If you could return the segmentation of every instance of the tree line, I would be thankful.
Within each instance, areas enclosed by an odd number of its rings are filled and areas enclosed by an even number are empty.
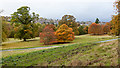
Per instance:
[[[87,33],[97,35],[105,34],[114,35],[118,36],[119,34],[120,36],[120,28],[117,26],[120,26],[120,22],[119,24],[120,19],[118,19],[119,15],[113,15],[112,20],[111,19],[110,23],[106,23],[105,25],[100,25],[99,23],[99,19],[97,18],[95,22],[90,25],[86,26],[87,25],[80,25],[80,24],[76,22],[76,18],[74,16],[70,15],[64,15],[60,21],[59,21],[57,25],[53,24],[48,24],[42,23],[44,24],[39,23],[35,23],[39,18],[39,14],[34,13],[36,12],[30,13],[30,7],[26,6],[23,6],[18,9],[17,8],[17,12],[15,12],[12,14],[11,15],[11,22],[13,23],[8,23],[3,17],[2,20],[2,41],[4,41],[9,37],[20,39],[23,39],[23,41],[27,41],[25,40],[28,39],[38,37],[40,36],[41,40],[41,42],[44,42],[45,44],[49,44],[53,42],[66,42],[74,40],[74,35],[78,35],[89,34]],[[49,42],[50,40],[52,42]],[[48,42],[46,42],[47,40]]]

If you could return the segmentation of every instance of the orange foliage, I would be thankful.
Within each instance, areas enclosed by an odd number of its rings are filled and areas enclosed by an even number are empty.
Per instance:
[[[55,32],[56,28],[53,24],[49,24],[51,25],[46,25],[46,27],[52,28]]]
[[[88,33],[90,34],[101,35],[99,34],[104,34],[103,30],[102,25],[94,23],[93,23],[89,26],[88,31]]]
[[[74,32],[71,32],[74,30],[71,28],[69,28],[66,24],[62,24],[64,25],[61,25],[55,33],[56,37],[57,37],[57,41],[60,42],[67,42],[75,40],[74,39]]]
[[[51,44],[57,42],[56,39],[55,33],[53,29],[51,28],[48,27],[50,26],[46,26],[43,30],[41,34],[40,32],[40,42],[45,44],[46,45]]]
[[[109,32],[110,32],[111,24],[109,23],[105,23],[107,24],[103,25],[103,30],[105,34]]]

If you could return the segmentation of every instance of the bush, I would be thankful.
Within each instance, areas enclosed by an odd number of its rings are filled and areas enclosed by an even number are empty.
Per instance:
[[[40,34],[40,42],[46,44],[44,45],[48,45],[56,42],[56,37],[54,33],[55,33],[53,29],[48,26],[46,26]]]
[[[99,35],[104,34],[103,29],[103,27],[99,24],[93,23],[89,26],[88,31],[89,34]]]
[[[110,26],[108,25],[104,25],[103,28],[104,33],[107,34],[109,31],[110,33]]]
[[[66,24],[62,24],[64,25],[61,25],[55,33],[56,37],[57,37],[57,41],[60,42],[67,42],[75,40],[74,39],[74,32],[71,32],[74,30],[71,28],[69,28]]]

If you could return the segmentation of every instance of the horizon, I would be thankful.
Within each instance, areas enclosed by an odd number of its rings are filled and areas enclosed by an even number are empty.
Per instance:
[[[56,0],[58,1],[52,0],[43,0],[45,1],[39,0],[35,0],[25,1],[17,0],[19,1],[14,0],[8,1],[10,0],[5,0],[1,2],[0,3],[0,10],[4,10],[5,11],[0,14],[2,16],[12,16],[9,14],[11,14],[17,11],[17,9],[21,7],[22,6],[27,6],[31,8],[30,12],[36,12],[34,13],[41,15],[39,16],[44,18],[51,19],[59,19],[59,20],[63,17],[61,16],[68,15],[73,15],[76,19],[76,21],[90,21],[94,22],[96,18],[100,18],[98,19],[102,22],[109,22],[111,19],[112,15],[114,15],[114,10],[113,6],[114,0],[96,0],[98,1],[94,0],[84,0],[86,1],[80,0]],[[6,4],[8,5],[5,5]]]

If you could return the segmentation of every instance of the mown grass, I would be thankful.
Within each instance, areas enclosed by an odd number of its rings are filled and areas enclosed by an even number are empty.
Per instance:
[[[117,37],[105,36],[94,36],[86,35],[83,35],[79,36],[75,36],[75,40],[70,43],[65,44],[61,44],[49,45],[48,46],[61,46],[62,45],[63,46],[67,46],[78,43],[82,43],[95,42],[103,40],[106,40],[115,38]],[[6,46],[3,46],[3,50],[6,49],[4,50],[9,49],[22,49],[27,48],[40,47],[47,47],[47,46],[47,45],[44,46],[40,45],[39,39],[35,41],[23,42],[18,42],[14,43],[6,44]],[[23,53],[27,53],[35,51],[41,50],[43,49],[31,49],[29,50],[23,50],[9,51],[5,51],[1,52],[2,54],[1,55],[2,57],[6,57],[19,54]],[[27,44],[28,43],[30,44]]]
[[[11,39],[7,42],[13,42],[13,43],[8,43],[2,42],[5,44],[2,44],[2,46],[0,46],[1,48],[2,47],[2,50],[13,49],[20,49],[27,48],[40,47],[50,46],[63,45],[67,45],[65,44],[61,44],[47,45],[43,45],[43,43],[40,43],[40,41],[39,37],[38,37],[34,39],[30,39],[26,42],[22,42],[24,41]],[[93,42],[104,40],[116,38],[117,37],[105,36],[94,36],[86,35],[83,35],[79,36],[75,36],[75,40],[70,43],[68,43],[68,45],[71,44],[76,43],[80,43]],[[18,42],[14,42],[12,41],[16,41]]]
[[[65,55],[70,54],[72,54],[72,50],[74,50],[79,47],[80,43],[79,45],[74,44],[73,46],[60,47],[52,49],[45,50],[33,52],[25,54],[22,54],[15,56],[12,57],[12,56],[6,58],[2,58],[2,62],[4,66],[4,64],[7,65],[13,65],[22,66],[26,66],[35,65],[35,64],[47,62],[50,63],[54,61],[56,61],[56,59],[59,59],[57,60],[62,59],[63,56],[65,57],[67,57],[63,55]],[[84,45],[82,44],[81,46],[85,46],[85,43]],[[87,43],[86,45],[88,45]]]
[[[3,66],[114,66],[118,65],[118,56],[117,51],[118,41],[114,41],[110,42],[98,44],[94,43],[84,43],[74,44],[70,46],[66,46],[55,48],[44,50],[37,51],[23,54],[18,54],[20,55],[5,57],[7,58],[2,58],[3,61],[0,63],[3,63]]]

